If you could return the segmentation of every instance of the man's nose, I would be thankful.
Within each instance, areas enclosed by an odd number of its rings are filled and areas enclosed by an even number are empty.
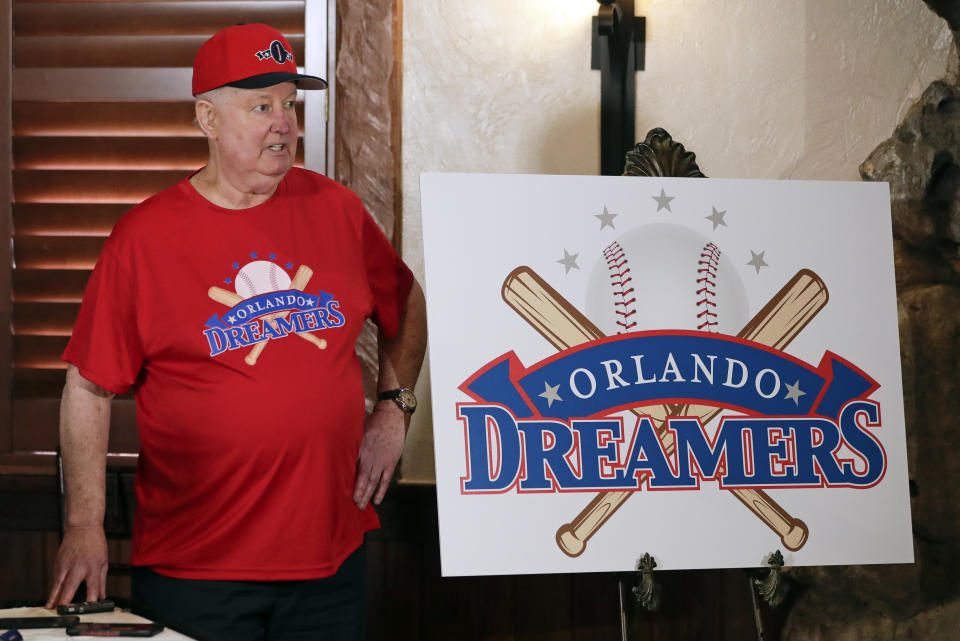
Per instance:
[[[271,124],[271,131],[275,133],[282,134],[290,133],[289,132],[291,128],[291,123],[285,110],[281,109],[275,109],[273,112],[273,116]]]

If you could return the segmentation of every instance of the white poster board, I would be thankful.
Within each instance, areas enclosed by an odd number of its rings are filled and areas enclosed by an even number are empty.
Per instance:
[[[665,569],[760,566],[778,548],[789,565],[892,563],[913,560],[889,198],[887,184],[823,182],[572,176],[423,174],[421,180],[437,486],[443,575],[462,575],[632,570],[646,551]]]

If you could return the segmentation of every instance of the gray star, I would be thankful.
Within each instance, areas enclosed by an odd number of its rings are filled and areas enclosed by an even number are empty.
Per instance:
[[[236,322],[236,318],[232,315],[231,315],[227,317],[227,321],[231,324],[233,324]]]
[[[727,211],[718,211],[716,207],[712,207],[712,214],[704,218],[713,223],[713,230],[716,230],[720,225],[727,226],[723,219],[723,218]]]
[[[602,214],[597,215],[593,216],[597,218],[601,221],[601,230],[608,226],[613,229],[616,229],[613,223],[613,219],[619,214],[613,214],[609,213],[607,208],[608,207],[604,206]]]
[[[651,197],[658,202],[657,212],[664,208],[671,212],[670,201],[674,199],[674,197],[666,196],[665,192],[662,187],[660,196]]]
[[[563,264],[565,268],[565,274],[569,273],[570,269],[578,269],[579,271],[579,266],[577,265],[576,260],[579,254],[571,254],[564,248],[564,257],[556,262]]]
[[[548,408],[551,407],[554,401],[562,402],[563,399],[558,395],[559,384],[555,386],[551,386],[546,382],[544,382],[545,386],[545,391],[537,396],[544,398],[548,403]]]
[[[759,274],[761,267],[769,266],[764,260],[765,251],[755,252],[751,250],[752,257],[750,261],[746,264],[752,266],[756,269],[756,273]]]
[[[799,397],[807,394],[799,389],[799,379],[793,385],[787,384],[786,386],[788,390],[787,394],[785,395],[785,399],[794,401],[795,405],[799,406]]]

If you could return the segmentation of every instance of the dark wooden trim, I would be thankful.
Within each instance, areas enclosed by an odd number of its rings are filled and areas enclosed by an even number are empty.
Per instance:
[[[257,22],[269,24],[289,36],[303,33],[303,0],[165,0],[149,2],[132,2],[120,0],[109,0],[92,3],[87,0],[61,0],[52,6],[50,0],[19,1],[18,5],[16,27],[18,35],[46,35],[211,35],[218,30],[239,22],[252,23]]]
[[[60,402],[58,398],[22,398],[14,402],[13,423],[14,444],[19,451],[55,451],[59,440],[59,408]],[[109,452],[134,454],[140,449],[135,420],[136,410],[134,400],[126,397],[115,398],[111,404]]]
[[[5,239],[0,245],[0,303],[0,327],[4,328],[0,342],[0,452],[9,452],[12,448],[12,334],[7,330],[11,325],[12,303],[12,282],[10,244],[9,240],[12,227],[12,208],[11,204],[12,188],[12,138],[11,134],[12,94],[12,3],[4,3],[0,9],[0,85],[3,105],[0,109],[0,209],[0,234]]]
[[[38,452],[9,452],[0,454],[0,478],[12,476],[51,476],[56,475],[55,456],[53,452],[42,453]]]

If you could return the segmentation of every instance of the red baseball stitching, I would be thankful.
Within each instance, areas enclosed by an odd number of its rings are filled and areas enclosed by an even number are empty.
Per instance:
[[[718,318],[716,311],[716,291],[717,273],[719,269],[719,259],[721,255],[720,249],[714,243],[710,242],[702,248],[697,267],[697,316],[699,323],[697,329],[702,331],[717,332]]]
[[[614,298],[614,310],[618,318],[616,323],[620,328],[617,333],[626,333],[636,326],[636,321],[631,319],[637,311],[634,305],[636,301],[630,270],[625,252],[617,242],[613,242],[602,252],[607,263],[610,282]]]

